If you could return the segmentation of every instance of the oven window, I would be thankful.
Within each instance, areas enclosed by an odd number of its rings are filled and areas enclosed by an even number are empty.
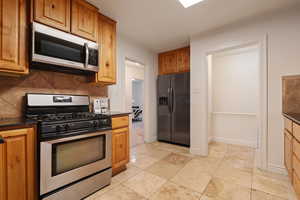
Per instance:
[[[67,41],[44,34],[37,32],[35,34],[35,53],[40,55],[52,57],[61,59],[68,60],[75,62],[84,63],[85,59],[84,47],[80,45]]]
[[[104,135],[78,140],[62,143],[52,145],[52,177],[62,173],[84,166],[100,160],[105,159],[106,140],[105,135]]]

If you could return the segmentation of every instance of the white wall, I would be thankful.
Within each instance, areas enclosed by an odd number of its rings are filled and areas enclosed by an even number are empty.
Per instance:
[[[207,82],[206,53],[212,50],[240,45],[246,42],[254,41],[262,39],[267,33],[268,37],[268,128],[268,168],[273,170],[277,169],[278,171],[283,170],[283,136],[282,132],[283,128],[281,97],[281,75],[300,74],[300,28],[299,24],[300,20],[300,8],[293,8],[295,9],[278,14],[261,18],[245,24],[241,24],[234,26],[228,27],[210,34],[195,36],[191,38],[191,113],[192,117],[191,126],[191,139],[192,137],[191,151],[196,153],[207,154],[207,119],[208,121],[207,112]]]
[[[125,98],[126,94],[125,85],[125,75],[126,71],[125,68],[125,64],[126,58],[145,64],[145,79],[144,83],[145,91],[145,104],[144,108],[145,128],[145,141],[148,142],[155,141],[157,137],[156,130],[157,123],[156,120],[156,87],[157,65],[157,55],[149,50],[125,37],[118,33],[117,44],[117,84],[109,87],[109,96],[111,100],[111,111],[128,111]]]
[[[209,74],[210,83],[212,106],[209,112],[211,116],[211,138],[215,141],[256,147],[257,142],[258,128],[257,117],[259,106],[259,50],[257,46],[249,46],[240,48],[227,50],[213,54],[212,56],[211,71]]]

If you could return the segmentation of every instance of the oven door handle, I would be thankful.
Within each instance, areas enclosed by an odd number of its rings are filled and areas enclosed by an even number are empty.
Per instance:
[[[83,134],[69,137],[56,139],[56,140],[45,141],[44,143],[53,144],[55,144],[65,142],[81,139],[97,136],[110,134],[113,132],[111,131],[102,131],[100,132],[96,132],[87,134]]]

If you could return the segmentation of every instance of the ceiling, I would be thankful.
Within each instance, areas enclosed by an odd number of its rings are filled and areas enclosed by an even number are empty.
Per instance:
[[[246,19],[291,6],[299,2],[299,0],[214,0],[205,0],[194,6],[185,9],[177,0],[87,0],[99,8],[100,12],[114,19],[118,22],[118,32],[152,50],[158,52],[188,45],[190,36],[199,33],[208,31],[219,27]]]

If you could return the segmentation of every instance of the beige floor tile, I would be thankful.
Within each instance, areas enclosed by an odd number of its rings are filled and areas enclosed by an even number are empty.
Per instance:
[[[196,169],[202,172],[209,173],[210,175],[214,175],[216,171],[219,167],[222,160],[223,159],[218,158],[206,157],[198,157],[189,162],[192,163]]]
[[[155,163],[146,169],[146,171],[158,176],[166,179],[170,179],[172,178],[178,173],[180,169],[182,169],[184,165],[178,165],[172,164],[166,161],[162,160]]]
[[[169,182],[165,183],[160,189],[154,196],[149,199],[151,200],[199,200],[201,194],[193,191],[189,189],[179,185]]]
[[[289,177],[286,175],[276,173],[263,170],[256,168],[253,169],[253,174],[255,175],[262,176],[270,178],[272,178],[284,181],[289,182]]]
[[[162,159],[171,154],[171,152],[169,151],[167,151],[159,149],[152,149],[148,151],[143,154],[146,155],[156,159]]]
[[[254,175],[253,178],[253,183],[252,185],[253,189],[261,191],[284,198],[288,198],[289,188],[289,184],[286,180],[282,180],[269,177],[265,176]]]
[[[202,171],[203,170],[196,168],[200,166],[192,160],[192,161],[186,164],[185,167],[182,168],[176,176],[171,179],[171,181],[175,183],[183,186],[198,192],[201,193],[203,192],[211,179],[211,175]]]
[[[156,159],[152,157],[145,155],[135,155],[137,156],[133,156],[129,159],[131,159],[130,162],[132,165],[142,169],[145,169],[153,164],[158,161],[160,160],[158,159]]]
[[[234,184],[241,185],[245,187],[251,188],[252,184],[252,172],[248,172],[247,170],[242,170],[238,168],[236,168],[226,164],[226,162],[222,163],[221,164],[214,174],[213,176],[216,177],[220,178],[226,181],[230,182]]]
[[[228,148],[228,145],[224,143],[214,142],[214,141],[210,143],[209,144],[209,151],[222,152],[227,152]]]
[[[228,182],[223,180],[219,178],[213,178],[210,182],[205,191],[203,195],[203,200],[205,196],[207,200],[208,199],[215,200],[215,199],[230,200],[250,200],[251,198],[251,189]]]
[[[113,177],[112,178],[112,184],[116,184],[121,183],[138,174],[139,173],[143,172],[142,171],[140,168],[130,165],[129,165],[126,170],[120,173]]]
[[[239,159],[235,157],[228,156],[224,156],[226,157],[222,160],[221,165],[223,167],[236,169],[249,173],[253,173],[254,164],[254,160],[247,160]]]
[[[160,189],[160,188],[166,181],[167,180],[162,178],[147,172],[142,172],[126,181],[127,182],[121,183],[125,186],[128,187],[136,192],[141,195],[147,198],[151,196],[153,194]]]
[[[132,189],[126,187],[122,185],[119,185],[119,186],[105,193],[99,197],[98,197],[94,200],[146,200],[146,198],[145,198],[132,190]]]
[[[169,154],[167,157],[166,156],[163,160],[171,164],[176,165],[184,165],[188,163],[192,158],[187,156],[182,155],[177,153],[173,153]]]
[[[278,197],[264,192],[257,190],[252,190],[251,194],[251,198],[253,198],[250,200],[289,200],[287,199]]]

